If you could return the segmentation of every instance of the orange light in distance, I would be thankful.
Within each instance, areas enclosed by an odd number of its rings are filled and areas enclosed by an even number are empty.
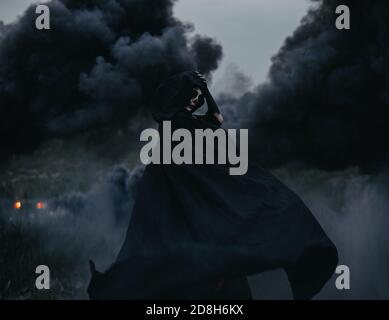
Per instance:
[[[44,207],[44,206],[43,202],[37,202],[36,207],[38,209],[43,209]]]
[[[20,201],[16,201],[14,204],[14,208],[18,210],[21,209],[22,205]]]

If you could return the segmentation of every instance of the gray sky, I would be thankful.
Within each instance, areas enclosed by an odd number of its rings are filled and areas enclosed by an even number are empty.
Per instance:
[[[278,50],[287,36],[291,34],[297,26],[309,7],[309,2],[305,0],[180,0],[176,6],[175,12],[177,17],[184,21],[191,21],[195,23],[195,32],[214,37],[223,45],[224,51],[223,63],[215,76],[215,81],[222,75],[226,66],[232,63],[236,64],[245,74],[251,76],[256,84],[265,80],[270,64],[270,59]]]
[[[226,67],[232,63],[236,65],[247,75],[251,77],[256,84],[265,80],[271,56],[276,53],[286,37],[292,33],[307,10],[309,4],[308,0],[179,0],[175,8],[175,15],[183,21],[195,23],[195,32],[216,38],[224,47],[224,58],[221,66],[214,76],[216,81],[222,76]],[[7,23],[11,22],[26,9],[28,5],[38,1],[30,0],[0,0],[0,19]],[[38,3],[46,2],[43,0]]]

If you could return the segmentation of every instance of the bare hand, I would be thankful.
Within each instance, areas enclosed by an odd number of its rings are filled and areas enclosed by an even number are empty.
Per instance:
[[[224,119],[221,113],[214,112],[216,113],[213,114],[216,119],[221,123],[223,123]]]

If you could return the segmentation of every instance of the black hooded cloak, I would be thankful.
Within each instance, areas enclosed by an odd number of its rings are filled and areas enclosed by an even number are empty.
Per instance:
[[[228,165],[150,164],[146,167],[137,195],[125,240],[117,259],[105,273],[97,272],[92,264],[92,277],[88,290],[91,299],[250,299],[251,295],[246,276],[282,267],[286,271],[295,299],[309,299],[319,292],[333,273],[338,261],[337,249],[325,233],[310,211],[299,197],[271,174],[258,166],[250,164],[245,175],[238,176],[230,175]],[[156,121],[171,120],[173,130],[183,127],[193,132],[197,128],[209,128],[215,130],[221,126],[211,113],[196,118],[184,108],[188,90],[204,85],[194,72],[184,72],[169,79],[158,88],[154,104],[153,114]],[[208,106],[214,102],[211,96],[207,98]]]

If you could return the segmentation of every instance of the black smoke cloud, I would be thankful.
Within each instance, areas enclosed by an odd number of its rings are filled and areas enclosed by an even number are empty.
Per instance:
[[[188,69],[197,69],[208,75],[216,69],[222,56],[222,48],[215,40],[198,36],[190,37],[189,33],[193,31],[193,26],[182,23],[173,16],[172,11],[175,0],[94,0],[88,1],[66,0],[53,0],[48,3],[51,16],[51,30],[39,31],[35,28],[35,6],[31,6],[18,21],[7,25],[0,23],[0,140],[4,151],[24,151],[48,137],[71,134],[92,128],[126,126],[129,120],[147,111],[148,102],[158,84],[170,75]]]
[[[258,157],[264,165],[275,167],[292,162],[327,169],[338,169],[353,165],[369,169],[382,165],[387,159],[389,148],[387,141],[389,134],[388,120],[389,116],[389,50],[387,45],[389,38],[389,2],[384,0],[360,1],[314,0],[311,8],[291,37],[288,37],[279,51],[273,58],[267,82],[261,85],[252,93],[248,93],[238,100],[236,107],[240,113],[249,109],[250,120],[243,124],[252,128],[250,138],[253,143]],[[338,30],[335,26],[336,15],[335,8],[340,4],[348,5],[351,11],[351,30]]]

